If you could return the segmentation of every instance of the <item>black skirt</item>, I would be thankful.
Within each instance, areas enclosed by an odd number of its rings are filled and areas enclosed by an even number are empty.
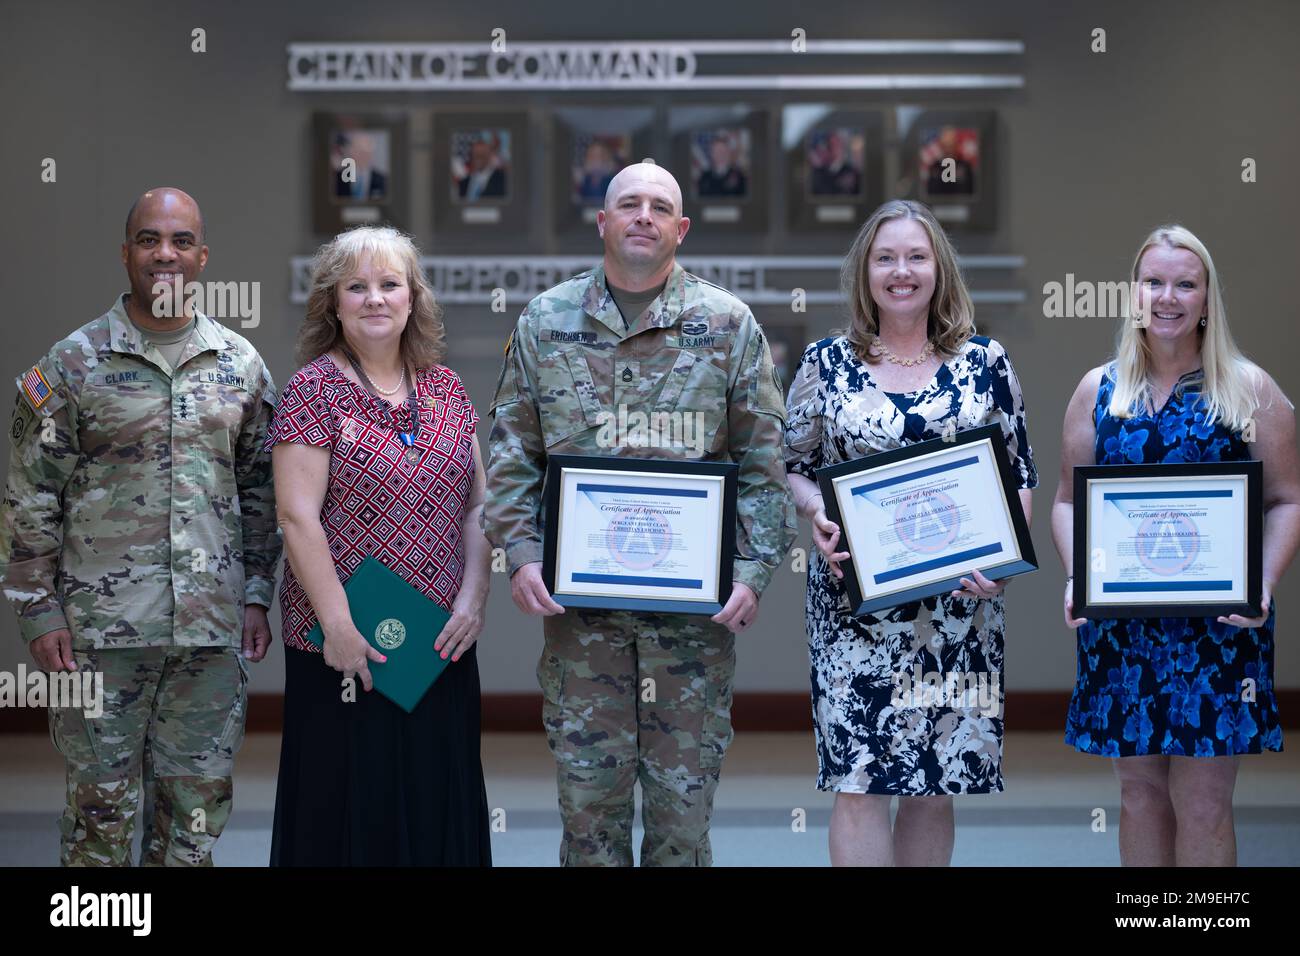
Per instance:
[[[480,689],[475,647],[449,666],[409,716],[377,691],[365,692],[358,682],[355,702],[342,701],[341,674],[326,665],[321,654],[287,648],[283,732],[270,861],[272,866],[491,866],[489,813],[480,755]]]

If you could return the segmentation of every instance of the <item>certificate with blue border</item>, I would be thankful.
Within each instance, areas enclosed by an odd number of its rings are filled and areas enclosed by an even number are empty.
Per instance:
[[[717,614],[730,596],[735,542],[735,512],[738,466],[732,463],[686,462],[608,457],[555,455],[548,459],[543,521],[543,578],[556,603],[567,606],[673,613]]]
[[[1078,617],[1099,618],[1258,615],[1262,593],[1262,464],[1257,461],[1084,466],[1074,471],[1074,612]]]
[[[840,550],[847,550],[851,557],[841,564],[852,611],[859,616],[961,588],[960,578],[978,570],[989,578],[1000,579],[1038,569],[1036,559],[999,425],[989,425],[817,470],[828,518],[841,528]]]

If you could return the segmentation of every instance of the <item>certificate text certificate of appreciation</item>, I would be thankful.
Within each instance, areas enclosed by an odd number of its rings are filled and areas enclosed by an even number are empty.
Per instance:
[[[1126,603],[1145,600],[1174,598],[1180,603],[1246,601],[1245,544],[1245,512],[1246,478],[1225,478],[1172,478],[1158,482],[1134,479],[1092,480],[1089,485],[1090,553],[1089,604]]]
[[[724,485],[721,479],[624,471],[616,473],[565,469],[560,495],[556,585],[564,592],[606,596],[626,596],[633,590],[637,596],[678,600],[711,600],[717,592],[720,538],[719,515],[722,506]]]
[[[986,442],[966,445],[909,460],[848,479],[845,498],[849,500],[856,561],[865,561],[870,573],[861,574],[864,598],[999,564],[1018,558],[1014,526],[1002,503],[999,471]]]

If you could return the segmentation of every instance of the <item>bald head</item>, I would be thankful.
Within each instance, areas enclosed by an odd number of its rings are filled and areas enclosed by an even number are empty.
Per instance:
[[[130,241],[137,226],[137,219],[141,216],[157,213],[172,215],[191,215],[195,221],[199,243],[206,242],[206,233],[205,224],[197,202],[188,194],[182,190],[172,187],[157,187],[146,192],[136,199],[128,211],[125,226],[125,238]]]
[[[605,201],[606,210],[611,209],[620,195],[625,192],[643,192],[648,187],[654,187],[655,191],[666,189],[672,198],[674,205],[673,213],[680,216],[682,211],[682,195],[679,184],[673,176],[657,164],[642,162],[625,167],[615,175],[608,186]]]

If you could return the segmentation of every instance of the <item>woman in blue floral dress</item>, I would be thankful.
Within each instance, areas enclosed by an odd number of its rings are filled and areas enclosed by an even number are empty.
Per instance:
[[[960,590],[856,618],[851,612],[839,563],[849,555],[837,549],[839,529],[828,520],[814,474],[818,468],[992,423],[1000,424],[1027,515],[1036,480],[1019,384],[1006,352],[997,341],[973,335],[972,309],[950,243],[928,209],[918,203],[893,200],[868,218],[846,260],[844,279],[854,318],[849,334],[816,341],[805,350],[788,398],[786,457],[788,476],[800,513],[812,523],[817,550],[810,568],[806,610],[819,767],[818,789],[836,791],[830,830],[831,861],[837,865],[947,865],[953,848],[952,795],[1000,792],[1002,740],[1003,584],[974,571]],[[973,691],[932,701],[906,693],[932,674],[975,677]],[[899,809],[891,830],[890,801],[899,796]]]
[[[1112,757],[1121,785],[1120,850],[1124,865],[1235,865],[1236,854],[1231,802],[1240,755],[1283,749],[1273,681],[1274,621],[1271,593],[1300,543],[1300,493],[1293,407],[1269,376],[1239,353],[1229,333],[1218,279],[1209,253],[1196,237],[1180,226],[1153,231],[1139,250],[1132,272],[1140,296],[1138,321],[1125,319],[1115,360],[1083,377],[1065,415],[1061,478],[1052,513],[1054,538],[1067,570],[1073,561],[1073,469],[1077,465],[1258,460],[1264,461],[1263,617],[1242,617],[1085,620],[1073,617],[1072,578],[1067,579],[1064,611],[1067,624],[1077,630],[1077,679],[1067,718],[1066,741],[1084,753]]]

